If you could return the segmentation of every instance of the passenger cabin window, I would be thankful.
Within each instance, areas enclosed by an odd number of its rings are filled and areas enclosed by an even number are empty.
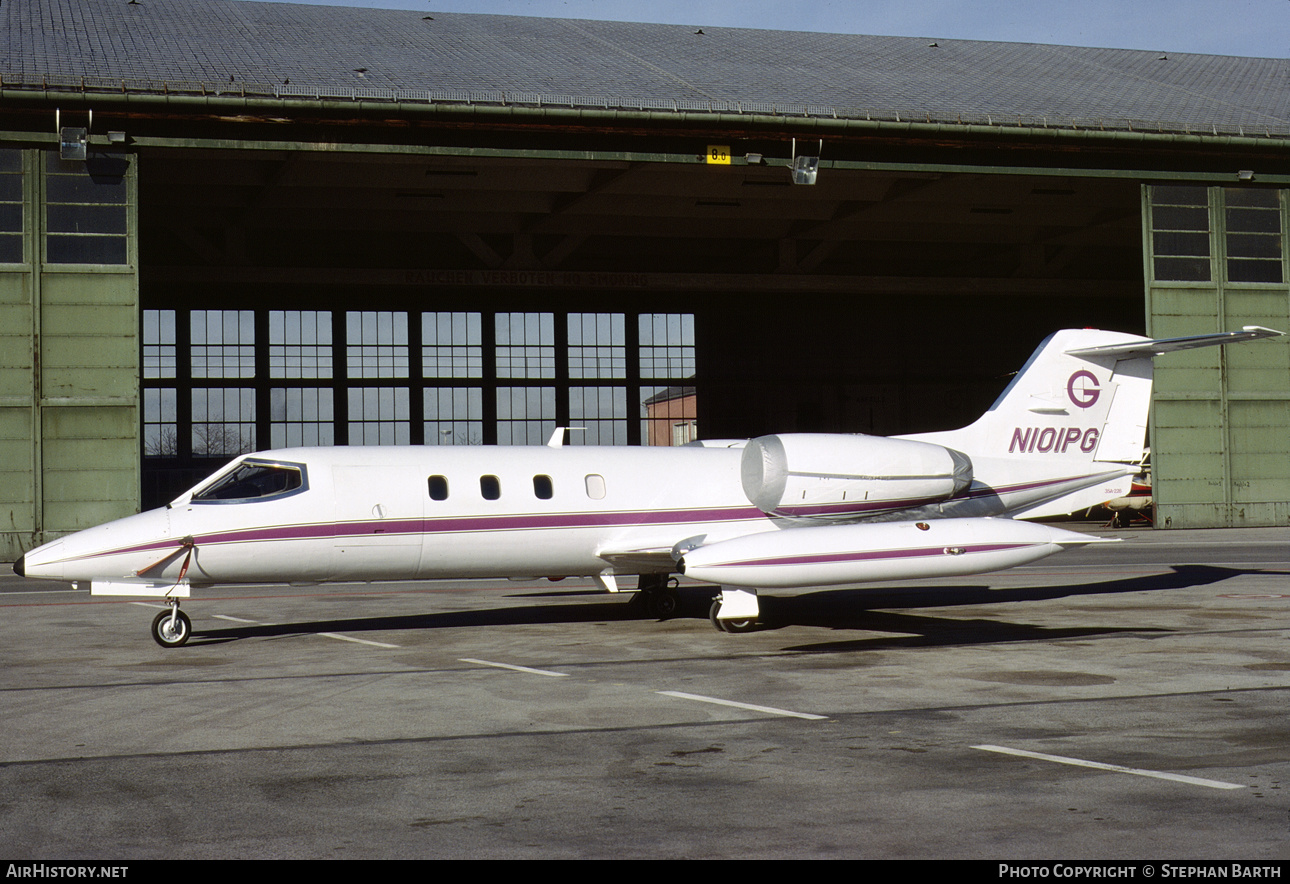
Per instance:
[[[448,496],[448,483],[446,477],[441,475],[433,475],[428,478],[428,488],[431,499],[438,501],[446,500]]]
[[[550,475],[535,475],[533,479],[534,492],[537,499],[547,500],[553,498],[553,483]]]
[[[500,482],[497,476],[491,475],[485,475],[480,478],[481,495],[487,500],[497,500],[500,496]]]
[[[244,462],[235,469],[192,497],[192,503],[210,503],[261,500],[284,496],[305,489],[303,466],[275,464],[249,461]]]
[[[596,474],[588,474],[585,479],[586,492],[589,498],[599,500],[604,498],[606,494],[606,485],[603,476]]]

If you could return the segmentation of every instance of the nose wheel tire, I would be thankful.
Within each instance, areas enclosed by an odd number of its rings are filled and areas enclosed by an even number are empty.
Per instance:
[[[189,617],[181,611],[176,610],[173,612],[168,610],[158,614],[152,623],[151,632],[154,639],[162,648],[175,648],[184,645],[188,640],[191,634],[191,623]]]

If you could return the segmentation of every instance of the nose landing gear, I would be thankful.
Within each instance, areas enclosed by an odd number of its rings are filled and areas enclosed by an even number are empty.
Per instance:
[[[189,617],[179,609],[178,599],[169,599],[170,610],[159,613],[152,622],[151,631],[152,636],[159,646],[166,648],[175,648],[184,645],[188,640],[191,634],[191,623]]]

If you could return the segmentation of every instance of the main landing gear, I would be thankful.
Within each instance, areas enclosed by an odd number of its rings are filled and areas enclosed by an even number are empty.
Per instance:
[[[168,599],[170,610],[159,613],[153,621],[151,629],[152,636],[159,645],[165,648],[175,648],[184,645],[191,635],[191,623],[189,617],[179,609],[179,603],[177,599]]]
[[[720,594],[714,598],[709,611],[709,620],[718,631],[735,634],[755,631],[763,626],[756,591],[751,589],[723,587]],[[668,620],[678,613],[680,605],[677,580],[662,574],[642,574],[639,581],[637,596],[633,599],[634,603],[643,605],[648,616],[660,620]]]
[[[679,581],[664,574],[642,574],[639,579],[638,588],[638,596],[650,617],[660,620],[667,620],[675,616],[680,607],[680,599],[678,591]]]
[[[714,598],[709,611],[709,618],[712,624],[718,631],[735,634],[751,632],[756,630],[761,626],[759,604],[755,590],[731,588],[723,588],[720,594]]]

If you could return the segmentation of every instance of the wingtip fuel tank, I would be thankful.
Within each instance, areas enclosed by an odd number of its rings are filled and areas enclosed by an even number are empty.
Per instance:
[[[777,588],[836,585],[900,579],[959,576],[995,571],[1033,562],[1065,549],[1100,541],[1096,538],[1043,524],[991,518],[968,518],[925,521],[828,525],[747,536],[703,546],[686,553],[678,564],[685,575],[696,579],[725,585]]]

